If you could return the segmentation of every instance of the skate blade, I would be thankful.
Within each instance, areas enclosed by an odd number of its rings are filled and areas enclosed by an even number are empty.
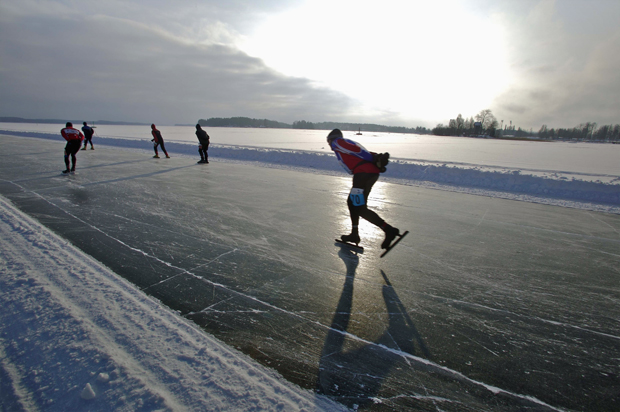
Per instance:
[[[345,242],[339,239],[335,239],[336,245],[340,246],[344,246],[356,251],[360,253],[363,253],[364,249],[363,247],[353,244],[354,243]]]
[[[382,258],[386,255],[387,255],[389,251],[397,245],[409,232],[410,231],[406,231],[403,233],[398,235],[398,239],[393,242],[380,256],[380,258]]]

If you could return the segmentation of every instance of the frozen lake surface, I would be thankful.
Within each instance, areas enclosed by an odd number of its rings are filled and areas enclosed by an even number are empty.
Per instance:
[[[0,136],[3,152],[1,194],[19,208],[133,284],[217,338],[299,385],[351,407],[366,407],[372,410],[550,410],[617,410],[620,373],[617,350],[620,339],[619,309],[620,215],[389,183],[381,179],[371,194],[370,205],[392,224],[412,232],[387,258],[379,259],[382,234],[364,222],[361,228],[365,253],[359,256],[334,245],[333,239],[350,229],[345,199],[351,184],[349,176],[267,168],[216,158],[210,165],[196,165],[197,154],[154,160],[149,152],[104,146],[78,153],[78,174],[62,177],[62,141]]]
[[[373,151],[390,152],[393,158],[429,163],[445,163],[456,166],[503,168],[535,172],[573,173],[577,175],[608,176],[620,177],[620,145],[589,143],[518,141],[406,134],[365,132],[359,137],[353,132],[345,132],[345,137],[354,139]],[[267,129],[245,128],[205,128],[213,144],[332,153],[325,141],[328,131],[322,130]],[[150,126],[135,126],[101,125],[96,128],[95,141],[99,138],[138,140],[151,140]],[[194,126],[158,126],[166,142],[197,144]],[[63,125],[45,124],[1,123],[0,129],[10,131],[28,131],[58,134]]]
[[[523,169],[504,166],[490,166],[473,164],[424,161],[403,158],[399,159],[392,157],[387,172],[382,175],[382,181],[497,197],[592,210],[620,213],[620,174],[596,174],[581,172],[565,163],[566,170]],[[315,173],[342,175],[342,168],[334,161],[332,153],[325,150],[296,150],[285,148],[263,147],[212,143],[209,149],[209,157],[224,160],[259,164],[265,166]],[[150,148],[152,144],[149,138],[129,137],[96,137],[95,145],[140,149]],[[600,148],[592,153],[584,148],[582,157],[595,156],[588,164],[601,170],[605,169],[606,160],[617,145],[590,144],[589,149]],[[264,129],[232,129],[222,128],[221,131],[231,133],[246,141],[261,142],[265,143],[268,131]],[[165,144],[171,153],[196,156],[198,144],[187,141],[180,142],[172,140]],[[8,134],[60,141],[59,134],[37,131],[13,131]],[[485,141],[491,149],[498,141],[460,138],[460,143],[474,146]],[[540,142],[522,142],[530,153],[523,153],[524,160],[533,157]],[[274,129],[274,133],[283,133],[293,141],[302,137],[304,132]],[[324,137],[319,138],[316,131],[311,131],[315,145],[324,145]],[[420,145],[399,144],[393,148],[400,151]],[[175,127],[173,131],[185,130],[183,136],[189,141],[188,128]],[[442,142],[444,138],[424,136],[425,139],[438,139],[432,142]],[[399,135],[403,139],[409,139],[412,135]],[[48,129],[54,125],[44,125]],[[381,145],[386,143],[382,138]]]

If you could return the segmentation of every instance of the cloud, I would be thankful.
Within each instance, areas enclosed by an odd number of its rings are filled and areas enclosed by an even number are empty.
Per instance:
[[[514,77],[511,87],[496,98],[492,106],[498,118],[511,119],[527,128],[539,129],[543,124],[553,127],[573,127],[586,122],[596,122],[600,125],[620,123],[620,56],[620,31],[615,24],[606,24],[608,14],[618,16],[619,7],[609,2],[571,2],[571,9],[562,9],[564,3],[547,0],[539,2],[520,18],[510,15],[503,16],[505,24],[510,26],[511,40],[511,54]],[[594,8],[594,12],[588,8],[587,14],[583,7]]]
[[[260,59],[251,57],[229,45],[216,42],[195,42],[154,25],[101,14],[80,15],[59,6],[55,12],[35,13],[31,10],[4,14],[0,26],[0,93],[3,97],[0,108],[2,114],[29,117],[80,117],[93,120],[103,119],[165,123],[194,123],[198,118],[244,116],[284,121],[337,118],[351,106],[352,100],[344,95],[325,88],[318,88],[308,79],[284,76],[267,67]]]
[[[362,3],[338,1],[322,7],[302,0],[267,0],[263,2],[204,0],[121,0],[68,2],[28,0],[2,0],[0,8],[0,116],[102,119],[163,123],[194,123],[198,118],[244,116],[292,122],[333,120],[429,127],[455,117],[459,112],[468,118],[483,109],[492,109],[497,118],[526,128],[571,127],[590,120],[601,124],[618,123],[620,84],[620,32],[616,23],[620,14],[620,2],[600,0],[455,0],[429,6],[430,2],[386,2],[379,11]],[[245,38],[266,46],[264,53],[244,53],[240,48]],[[274,29],[273,37],[257,36],[265,28]],[[302,71],[286,71],[283,67],[295,63]],[[277,57],[283,62],[281,67],[271,61]],[[325,62],[339,62],[333,67]]]

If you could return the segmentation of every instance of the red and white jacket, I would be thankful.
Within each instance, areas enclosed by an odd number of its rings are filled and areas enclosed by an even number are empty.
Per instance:
[[[341,165],[349,174],[364,173],[380,173],[379,169],[373,162],[373,153],[368,151],[360,144],[352,140],[341,138],[339,138],[332,141],[330,145],[331,148],[335,153]]]
[[[66,127],[61,130],[61,134],[65,140],[69,141],[76,140],[82,141],[84,138],[84,136],[81,131],[72,127]]]

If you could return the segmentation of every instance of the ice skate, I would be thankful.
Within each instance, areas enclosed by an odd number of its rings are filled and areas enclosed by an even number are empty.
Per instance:
[[[360,253],[363,253],[364,249],[362,246],[359,246],[360,239],[359,234],[350,233],[352,234],[341,236],[341,239],[336,239],[337,244],[346,246]]]
[[[350,233],[352,234],[341,236],[341,241],[345,243],[349,243],[358,245],[359,244],[361,239],[360,238],[359,234],[355,233]]]
[[[385,229],[385,238],[381,246],[382,249],[387,249],[395,238],[400,234],[399,229],[389,226]]]
[[[405,231],[405,232],[401,234],[399,233],[394,237],[399,237],[393,243],[389,244],[385,247],[381,246],[386,250],[380,255],[380,258],[382,258],[393,248],[409,233],[409,231]],[[386,233],[386,241],[387,239],[387,231]],[[395,229],[397,232],[397,229],[393,228],[390,229]],[[394,233],[394,231],[391,232]]]

